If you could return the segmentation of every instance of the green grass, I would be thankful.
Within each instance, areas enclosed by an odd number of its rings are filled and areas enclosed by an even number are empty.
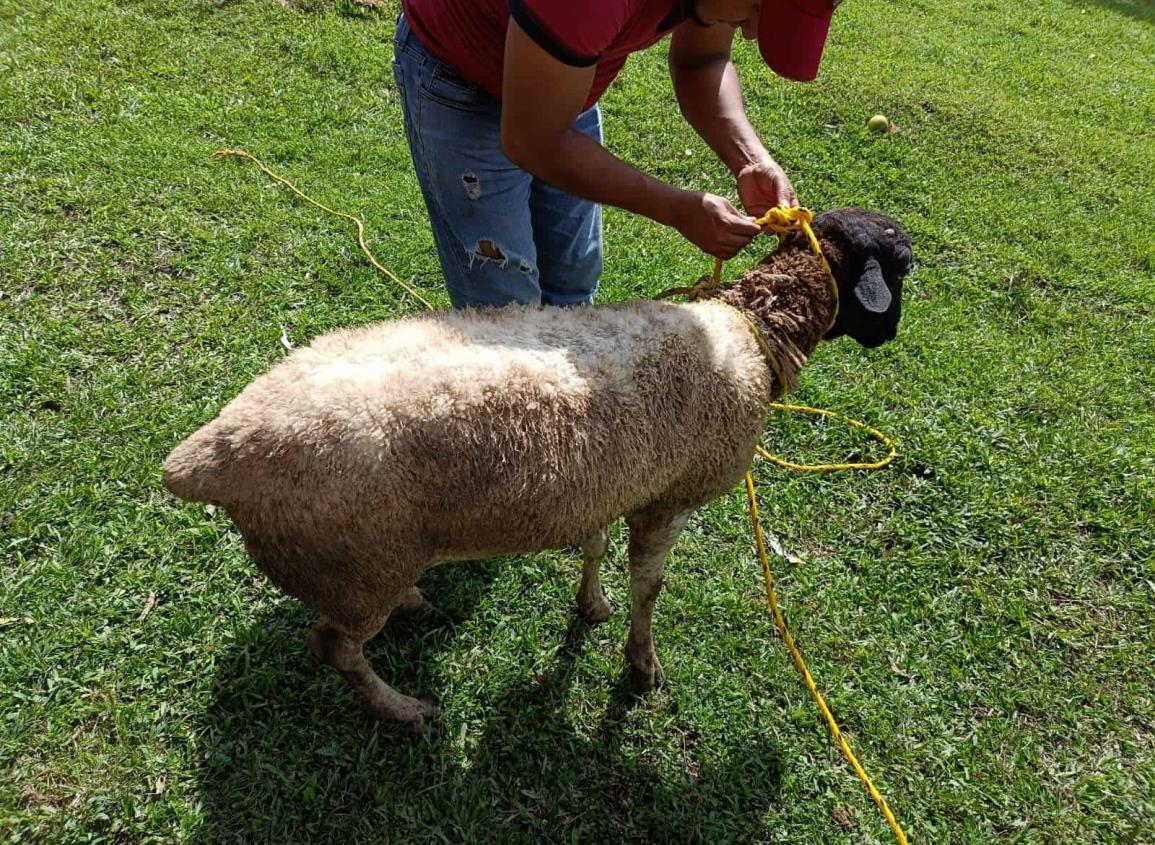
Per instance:
[[[368,650],[375,667],[403,691],[436,695],[446,708],[440,735],[410,740],[370,721],[337,676],[318,668],[303,647],[310,614],[263,583],[226,518],[174,501],[159,484],[164,454],[282,355],[282,329],[299,345],[327,330],[404,314],[414,306],[362,261],[348,227],[295,201],[246,164],[208,160],[218,146],[246,146],[326,201],[367,216],[374,245],[395,270],[444,303],[429,231],[405,146],[390,67],[393,15],[338,0],[75,0],[65,3],[0,0],[0,726],[0,838],[13,842],[703,841],[888,842],[890,834],[832,745],[766,615],[739,490],[697,514],[673,554],[654,627],[668,685],[640,703],[621,691],[625,613],[592,630],[574,621],[575,556],[565,552],[442,568],[425,585],[449,621],[386,631]],[[1155,843],[1155,87],[1155,16],[1145,0],[857,0],[840,8],[821,83],[802,87],[773,79],[746,44],[738,52],[752,115],[811,207],[857,204],[890,212],[912,231],[918,261],[898,342],[870,353],[843,341],[824,347],[804,374],[800,400],[846,410],[891,432],[901,447],[896,465],[879,473],[811,477],[758,469],[767,523],[803,561],[778,564],[783,602],[810,665],[856,748],[916,843]],[[660,49],[634,60],[604,101],[609,146],[623,157],[684,186],[727,191],[726,173],[676,115]],[[631,299],[696,279],[710,264],[669,230],[611,211],[603,300]],[[775,449],[804,459],[869,449],[838,429],[774,416],[768,432]],[[627,591],[620,530],[605,570],[620,609]],[[901,131],[877,138],[864,125],[884,111]],[[843,806],[853,815],[847,832],[832,817]]]

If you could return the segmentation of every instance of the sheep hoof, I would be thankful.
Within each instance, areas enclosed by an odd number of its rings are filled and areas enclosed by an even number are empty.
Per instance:
[[[603,596],[600,597],[587,605],[583,606],[579,605],[579,610],[581,615],[585,621],[591,624],[597,624],[608,620],[614,612],[614,607],[611,602]]]
[[[431,732],[436,734],[439,730],[439,719],[443,710],[428,698],[417,699],[422,711],[416,717],[406,721],[405,725],[410,732],[415,735],[421,735]]]
[[[631,661],[628,666],[628,677],[630,686],[636,694],[643,694],[660,687],[664,679],[662,668],[656,657],[654,657],[643,665],[639,666]]]
[[[436,721],[441,715],[441,708],[428,698],[410,699],[406,706],[400,710],[392,708],[371,708],[375,717],[384,722],[392,722],[399,728],[415,735],[424,734],[437,727]]]

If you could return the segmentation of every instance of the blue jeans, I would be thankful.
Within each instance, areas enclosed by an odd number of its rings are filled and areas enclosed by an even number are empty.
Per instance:
[[[430,219],[446,284],[454,307],[518,303],[563,305],[591,303],[602,268],[602,221],[600,205],[571,196],[510,163],[501,150],[501,103],[430,54],[414,35],[403,15],[397,26],[393,70],[403,109],[409,146]],[[602,138],[600,111],[596,105],[579,116],[573,128],[600,142]]]

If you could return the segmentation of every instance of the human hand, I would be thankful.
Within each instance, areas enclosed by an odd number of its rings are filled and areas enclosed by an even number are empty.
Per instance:
[[[762,231],[751,219],[734,208],[730,202],[721,196],[705,193],[686,192],[675,211],[672,225],[685,237],[701,249],[719,259],[730,259]]]
[[[737,175],[737,188],[739,197],[746,211],[755,217],[760,217],[771,208],[782,206],[797,206],[798,202],[792,184],[783,169],[771,158],[745,166]]]

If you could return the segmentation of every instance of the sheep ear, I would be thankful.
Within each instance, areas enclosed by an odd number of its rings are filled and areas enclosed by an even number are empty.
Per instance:
[[[884,314],[890,308],[892,301],[892,294],[886,283],[880,264],[876,258],[870,257],[866,261],[861,275],[854,289],[854,296],[868,313],[877,314]]]

